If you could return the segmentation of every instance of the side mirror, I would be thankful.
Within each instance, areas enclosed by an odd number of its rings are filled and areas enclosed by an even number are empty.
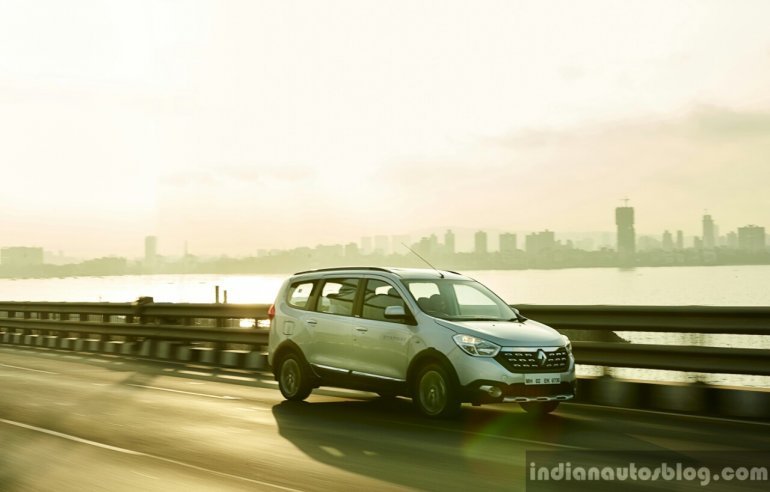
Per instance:
[[[386,319],[399,320],[403,320],[407,317],[405,309],[403,306],[387,306],[384,311],[384,316]]]

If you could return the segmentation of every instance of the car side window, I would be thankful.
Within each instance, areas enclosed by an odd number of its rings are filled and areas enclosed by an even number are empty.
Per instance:
[[[324,284],[319,297],[317,305],[317,311],[325,313],[336,314],[350,316],[353,314],[353,309],[359,282],[358,278],[345,278],[343,279],[328,279]]]
[[[415,300],[423,311],[430,312],[436,311],[433,308],[431,299],[437,299],[440,295],[440,290],[436,282],[424,281],[426,282],[409,282],[408,287]]]
[[[403,299],[394,287],[384,281],[373,279],[367,279],[366,288],[364,293],[362,317],[366,319],[401,323],[405,323],[405,320],[398,320],[386,319],[384,315],[385,308],[391,306],[401,306],[407,309]]]
[[[297,282],[291,285],[287,294],[287,302],[290,306],[301,309],[308,309],[308,303],[316,283],[315,281],[304,281],[302,282]]]

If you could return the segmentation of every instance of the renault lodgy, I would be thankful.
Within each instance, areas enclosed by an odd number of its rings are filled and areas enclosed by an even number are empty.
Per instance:
[[[268,359],[282,394],[287,400],[302,401],[318,386],[333,386],[375,392],[384,397],[410,396],[418,410],[428,417],[441,417],[456,414],[462,402],[481,403],[518,402],[527,412],[546,413],[553,411],[561,401],[571,399],[575,392],[575,365],[569,340],[552,328],[524,317],[482,284],[468,277],[448,271],[367,267],[351,267],[316,270],[295,274],[283,284],[270,311],[271,322]]]

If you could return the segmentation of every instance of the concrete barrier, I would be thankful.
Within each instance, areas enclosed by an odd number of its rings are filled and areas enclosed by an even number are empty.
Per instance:
[[[178,352],[180,348],[184,345],[183,342],[173,341],[161,341],[157,343],[155,355],[158,358],[166,360],[178,360]]]
[[[734,389],[724,389],[716,394],[714,399],[717,403],[714,413],[720,415],[742,418],[747,418],[766,419],[770,418],[770,391],[749,391],[742,389]]]
[[[60,338],[59,342],[60,342],[59,348],[66,350],[74,350],[76,342],[79,340],[78,338],[70,337],[66,338]]]
[[[141,344],[138,342],[121,342],[123,343],[119,346],[121,355],[127,355],[132,356],[137,354],[141,347]]]
[[[24,338],[24,342],[22,342],[26,345],[35,346],[37,345],[37,341],[40,337],[41,336],[34,334],[30,334],[32,335],[25,335]]]
[[[248,354],[246,358],[246,368],[249,369],[260,369],[258,370],[266,369],[268,365],[267,362],[267,354],[262,353],[253,351]]]
[[[247,356],[252,352],[244,350],[223,350],[221,354],[220,360],[222,365],[226,367],[237,368],[246,367],[246,362]]]

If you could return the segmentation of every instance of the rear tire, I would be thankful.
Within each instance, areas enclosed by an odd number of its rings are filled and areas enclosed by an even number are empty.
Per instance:
[[[523,410],[530,414],[537,415],[545,415],[555,411],[558,406],[560,402],[556,401],[550,401],[540,402],[534,401],[536,402],[521,402],[520,405]]]
[[[461,403],[458,397],[456,386],[446,370],[440,364],[432,363],[425,366],[418,372],[413,388],[413,401],[419,412],[426,417],[435,418],[444,418],[458,415]]]
[[[277,372],[280,391],[285,398],[290,401],[301,401],[306,399],[310,394],[313,388],[309,369],[303,359],[295,353],[292,352],[283,357],[280,361]]]

